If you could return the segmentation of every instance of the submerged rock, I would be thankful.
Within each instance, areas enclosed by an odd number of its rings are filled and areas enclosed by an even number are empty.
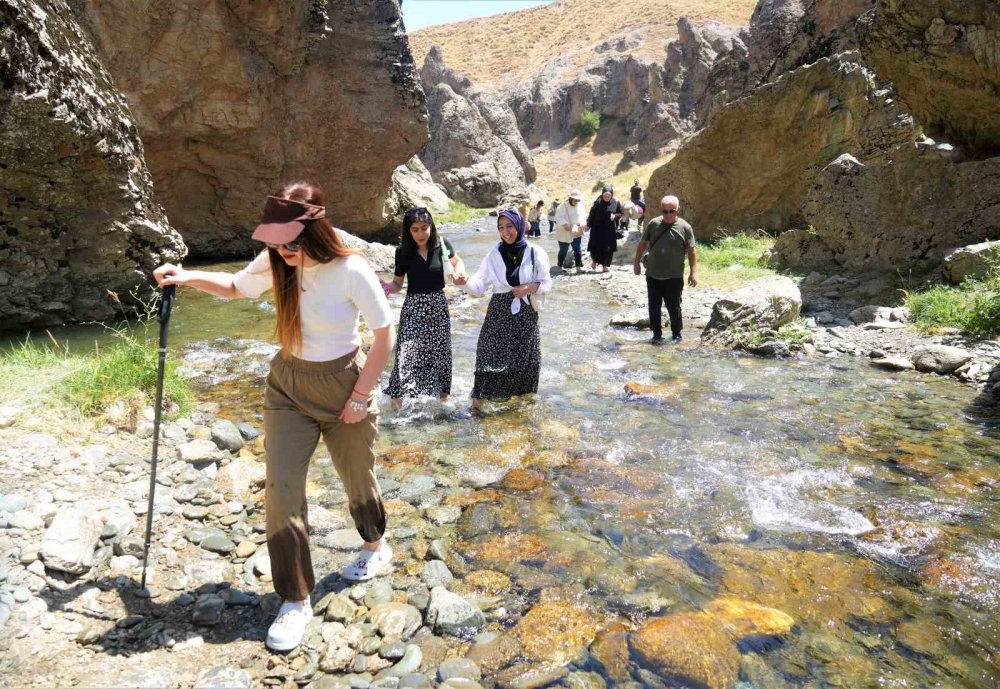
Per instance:
[[[595,637],[597,630],[596,620],[587,610],[563,603],[553,602],[535,605],[511,632],[520,641],[526,655],[529,659],[559,664],[567,663],[577,655],[580,649],[588,647]]]
[[[629,638],[629,644],[641,664],[659,674],[686,684],[723,689],[734,689],[738,678],[739,654],[735,643],[716,619],[702,613],[682,612],[649,621]]]

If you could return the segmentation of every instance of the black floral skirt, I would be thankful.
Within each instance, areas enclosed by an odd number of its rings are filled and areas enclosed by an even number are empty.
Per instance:
[[[541,360],[539,321],[537,312],[529,305],[522,303],[519,314],[511,314],[510,308],[514,299],[513,292],[492,295],[478,341],[474,384],[471,398],[495,401],[505,401],[516,395],[537,393]]]
[[[391,398],[430,396],[437,397],[451,392],[452,372],[452,360],[450,316],[444,290],[426,294],[407,293],[400,314],[393,369],[387,386],[383,391]]]

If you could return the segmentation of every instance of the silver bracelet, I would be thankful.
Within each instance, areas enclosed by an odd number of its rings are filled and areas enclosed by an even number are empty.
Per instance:
[[[367,410],[367,401],[356,400],[352,398],[347,401],[352,411],[359,413]]]

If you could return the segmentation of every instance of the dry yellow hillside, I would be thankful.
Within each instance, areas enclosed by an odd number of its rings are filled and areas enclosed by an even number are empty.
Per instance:
[[[616,40],[636,30],[643,30],[646,36],[643,45],[627,52],[661,58],[666,40],[676,36],[676,21],[685,15],[697,24],[710,20],[733,24],[746,24],[758,0],[563,0],[552,5],[428,28],[409,34],[413,55],[419,68],[433,45],[441,46],[445,63],[464,72],[478,86],[487,90],[498,90],[533,76],[552,58],[565,57],[571,61],[567,73],[571,73],[594,57],[594,47],[610,39]]]

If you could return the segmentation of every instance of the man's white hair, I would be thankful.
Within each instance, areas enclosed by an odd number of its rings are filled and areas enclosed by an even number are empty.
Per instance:
[[[661,206],[668,204],[672,204],[674,207],[679,208],[679,200],[677,196],[671,195],[666,195],[661,200]]]

